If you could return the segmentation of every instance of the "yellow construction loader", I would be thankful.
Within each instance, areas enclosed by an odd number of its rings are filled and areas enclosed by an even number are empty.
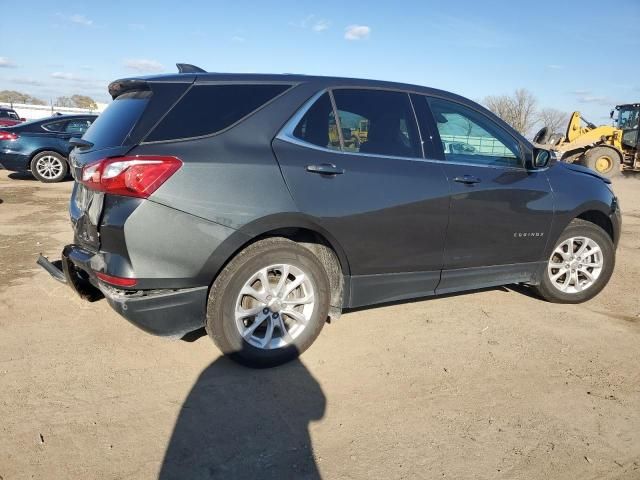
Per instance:
[[[619,174],[623,170],[640,171],[640,103],[615,106],[618,113],[613,126],[605,125],[597,126],[581,117],[580,112],[573,112],[565,134],[554,134],[546,127],[540,130],[533,139],[534,143],[538,144],[556,151],[561,160],[570,163],[577,163],[594,170],[606,177],[612,177]],[[613,120],[615,111],[611,111],[611,117]]]

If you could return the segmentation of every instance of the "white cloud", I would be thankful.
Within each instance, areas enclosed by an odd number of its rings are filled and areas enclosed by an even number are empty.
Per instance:
[[[321,19],[315,22],[312,27],[311,27],[313,31],[317,32],[321,32],[326,30],[330,27],[330,23],[327,20]]]
[[[6,57],[0,57],[0,68],[15,68],[16,66],[16,64],[8,58]]]
[[[89,19],[83,15],[79,14],[74,14],[69,17],[69,21],[76,24],[89,27],[94,25],[92,24],[94,24],[93,20]]]
[[[556,70],[562,70],[565,68],[564,65],[554,64],[550,64],[546,66],[547,69]]]
[[[587,96],[591,94],[592,93],[591,90],[583,89],[578,89],[571,92],[569,93],[571,93],[578,96]]]
[[[289,24],[295,27],[301,28],[305,29],[309,27],[310,23],[312,22],[315,17],[315,15],[311,14],[312,15],[308,15],[303,19],[299,21],[295,22],[290,22]]]
[[[160,72],[164,70],[164,66],[158,62],[154,60],[148,59],[127,59],[124,63],[125,68],[136,71],[141,72]]]
[[[578,103],[592,103],[600,105],[614,105],[616,102],[609,97],[603,96],[588,95],[584,95],[577,98]]]
[[[62,80],[66,82],[72,82],[78,86],[82,86],[84,88],[90,88],[103,89],[109,82],[93,78],[80,77],[73,73],[69,72],[64,72],[58,71],[50,74],[50,77],[57,80]]]
[[[73,81],[81,81],[79,78],[72,73],[66,72],[54,72],[50,74],[50,77],[57,79]]]
[[[11,78],[10,81],[17,84],[27,85],[34,86],[40,86],[45,85],[41,81],[31,78],[21,77],[17,77],[19,78]]]
[[[360,25],[351,25],[345,28],[345,33],[344,38],[347,40],[357,40],[366,39],[370,36],[371,30],[370,26]]]
[[[301,20],[296,22],[290,22],[289,24],[295,27],[303,29],[310,29],[315,32],[321,32],[327,30],[331,25],[329,21],[325,19],[320,18],[313,14],[310,14]]]
[[[236,43],[243,43],[247,40],[244,37],[236,35],[236,36],[231,37],[231,41],[235,42]]]

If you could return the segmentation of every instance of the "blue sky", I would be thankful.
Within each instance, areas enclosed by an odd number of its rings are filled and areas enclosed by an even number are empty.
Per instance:
[[[527,88],[537,96],[541,106],[570,111],[579,109],[592,121],[606,121],[610,107],[619,102],[640,101],[640,0],[618,0],[614,8],[597,1],[502,1],[480,0],[380,2],[308,1],[251,2],[186,1],[72,1],[57,2],[32,0],[15,2],[2,14],[3,39],[0,43],[0,89],[18,89],[48,100],[64,94],[86,93],[101,101],[107,101],[106,85],[115,78],[160,72],[174,72],[176,62],[193,63],[211,71],[258,72],[288,72],[363,77],[407,82],[446,89],[477,100],[487,95],[508,93],[517,88]]]

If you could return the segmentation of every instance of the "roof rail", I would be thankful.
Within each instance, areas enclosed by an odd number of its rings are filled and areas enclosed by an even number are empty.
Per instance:
[[[199,67],[190,64],[182,63],[177,63],[176,65],[178,69],[179,73],[207,73],[206,71]]]

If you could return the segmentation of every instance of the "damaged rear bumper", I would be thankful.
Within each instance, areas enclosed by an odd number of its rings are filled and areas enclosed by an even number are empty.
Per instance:
[[[37,264],[44,268],[53,278],[68,285],[85,300],[94,301],[104,297],[112,308],[130,322],[145,331],[155,335],[180,337],[203,326],[206,314],[208,286],[180,289],[128,290],[115,288],[99,280],[96,276],[91,264],[96,255],[77,245],[68,245],[63,249],[61,261],[52,262],[40,254]]]

